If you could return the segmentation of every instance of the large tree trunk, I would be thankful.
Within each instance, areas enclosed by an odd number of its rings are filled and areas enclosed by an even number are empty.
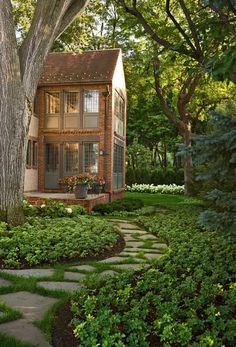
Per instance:
[[[88,4],[89,0],[49,0],[37,1],[32,23],[28,33],[20,48],[18,50],[13,19],[11,0],[5,0],[4,5],[0,6],[0,219],[14,225],[23,223],[24,219],[22,204],[23,197],[24,181],[29,124],[32,112],[32,101],[33,101],[44,62],[52,46],[53,42],[66,28],[79,13]]]

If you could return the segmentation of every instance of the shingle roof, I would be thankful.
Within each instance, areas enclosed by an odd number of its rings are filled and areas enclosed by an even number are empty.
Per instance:
[[[44,69],[40,79],[39,85],[58,84],[100,82],[111,82],[112,80],[120,49],[106,49],[108,50],[88,51],[81,53],[50,53],[44,65]]]

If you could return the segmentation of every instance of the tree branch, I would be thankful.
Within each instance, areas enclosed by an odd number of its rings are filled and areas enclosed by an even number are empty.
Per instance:
[[[203,55],[200,44],[197,31],[195,25],[192,20],[191,16],[185,4],[184,0],[179,0],[180,5],[183,11],[188,23],[190,30],[192,34],[193,38],[196,48],[196,54],[200,56],[198,57],[201,59],[203,59]]]
[[[125,11],[130,14],[137,18],[139,24],[141,24],[147,34],[149,34],[154,41],[163,47],[167,49],[181,53],[191,57],[194,57],[194,53],[184,48],[176,48],[175,45],[165,39],[162,38],[158,36],[156,32],[155,32],[147,21],[143,16],[139,10],[138,12],[136,5],[132,7],[130,7],[126,4],[125,0],[115,0],[118,4],[122,6]]]
[[[184,118],[186,114],[187,116],[187,111],[186,109],[187,105],[190,101],[194,94],[196,88],[202,75],[199,73],[197,73],[197,74],[189,76],[185,81],[183,84],[178,96],[177,107],[179,111],[179,112]]]
[[[166,0],[166,12],[168,16],[171,20],[175,26],[177,30],[178,30],[192,50],[193,51],[195,51],[196,50],[189,37],[182,28],[171,12],[170,9],[170,0]]]
[[[81,1],[76,0],[72,0],[72,2],[70,6],[63,17],[60,25],[56,33],[56,37],[55,38],[59,37],[63,32],[70,24],[75,18],[88,4],[90,0],[79,0]]]
[[[160,74],[160,60],[156,57],[153,64],[154,69],[155,89],[161,105],[162,106],[162,110],[171,123],[181,132],[183,132],[184,131],[186,127],[183,121],[179,120],[176,116],[171,110],[164,95],[162,88],[161,88],[159,72]]]
[[[36,6],[31,26],[27,35],[20,48],[19,53],[21,64],[21,73],[24,87],[28,96],[32,97],[35,92],[44,62],[56,37],[61,34],[64,29],[68,26],[73,19],[84,7],[88,2],[88,0],[38,0]]]

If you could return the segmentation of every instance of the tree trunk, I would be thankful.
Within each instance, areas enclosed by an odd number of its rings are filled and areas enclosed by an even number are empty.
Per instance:
[[[27,145],[27,136],[30,112],[31,108],[23,93],[23,86],[19,90],[14,83],[5,86],[1,85],[1,94],[0,92],[1,103],[0,107],[1,119],[0,131],[2,135],[0,139],[0,156],[1,160],[0,171],[0,219],[7,222],[12,225],[22,224],[24,222],[24,218],[22,206],[22,198],[23,194]],[[15,96],[18,94],[17,99]]]
[[[192,183],[193,185],[192,168],[192,160],[191,155],[190,155],[187,154],[183,156],[184,172],[184,179],[185,195],[190,196],[194,195],[193,194],[193,190]],[[191,147],[191,127],[190,122],[186,127],[184,132],[182,133],[183,141],[183,142],[187,148]]]
[[[32,101],[33,101],[44,62],[52,46],[53,42],[85,7],[90,0],[51,0],[37,1],[35,7],[33,18],[29,31],[20,48],[17,45],[11,0],[4,0],[4,5],[0,6],[0,123],[0,219],[7,222],[12,225],[22,224],[24,221],[24,217],[22,205],[24,184],[25,167],[29,125],[32,113]]]

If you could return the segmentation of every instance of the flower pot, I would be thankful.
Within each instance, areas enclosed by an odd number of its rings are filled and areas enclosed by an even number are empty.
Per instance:
[[[94,190],[94,194],[101,194],[103,189],[103,185],[98,184],[94,184],[93,189]]]
[[[86,199],[88,191],[88,184],[76,184],[74,190],[76,200],[77,199]]]

